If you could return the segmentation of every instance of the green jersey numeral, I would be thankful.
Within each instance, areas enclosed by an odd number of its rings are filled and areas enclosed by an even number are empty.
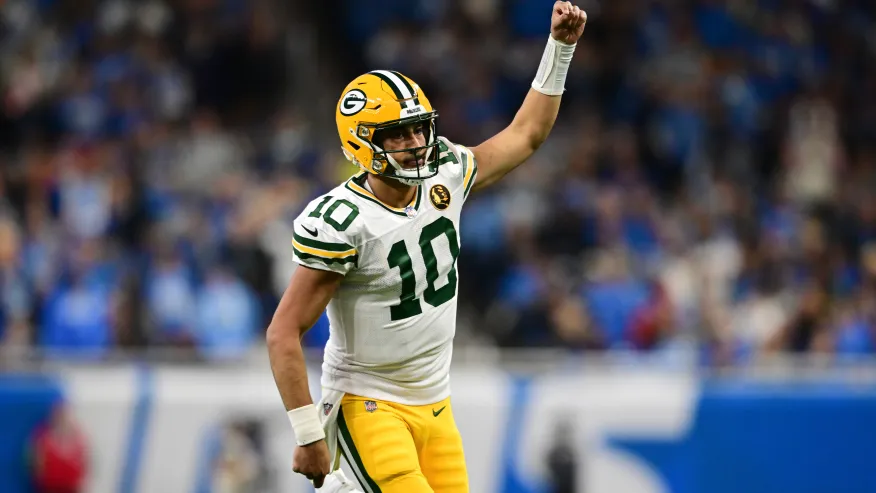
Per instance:
[[[317,206],[308,216],[318,218],[322,216],[325,222],[330,225],[336,230],[340,232],[345,231],[359,214],[360,212],[357,205],[345,199],[337,199],[330,205],[323,216],[323,210],[325,206],[334,198],[330,196],[326,196],[319,202]],[[343,220],[339,221],[331,215],[342,204],[347,207],[347,214]]]
[[[427,285],[422,297],[430,306],[437,307],[452,299],[455,295],[458,281],[456,267],[456,261],[459,255],[459,246],[457,233],[452,221],[445,217],[440,217],[421,230],[418,244],[420,248],[425,265]],[[402,283],[402,291],[399,304],[390,307],[392,321],[402,320],[422,313],[420,299],[416,297],[416,287],[417,283],[412,261],[405,242],[401,240],[392,246],[387,260],[390,268],[399,268]],[[444,234],[448,241],[451,258],[450,270],[447,274],[448,283],[440,288],[435,288],[435,283],[441,275],[438,265],[438,260],[434,250],[433,241]]]

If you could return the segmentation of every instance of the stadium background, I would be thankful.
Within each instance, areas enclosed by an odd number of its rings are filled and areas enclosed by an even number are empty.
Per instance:
[[[627,0],[578,2],[591,18],[571,68],[559,121],[547,143],[527,164],[492,189],[474,196],[463,215],[459,324],[453,376],[456,414],[464,437],[474,492],[875,492],[876,394],[872,356],[876,343],[876,9],[868,0]],[[226,0],[6,0],[0,3],[0,367],[0,492],[31,492],[29,449],[34,431],[53,416],[71,416],[86,438],[90,459],[86,492],[308,492],[289,469],[292,439],[267,365],[263,331],[291,272],[290,223],[303,205],[355,171],[339,153],[332,108],[348,79],[377,67],[403,71],[422,86],[439,112],[439,133],[473,146],[509,122],[527,90],[548,34],[550,0],[458,0],[301,2]],[[324,319],[306,337],[315,366],[328,330]]]

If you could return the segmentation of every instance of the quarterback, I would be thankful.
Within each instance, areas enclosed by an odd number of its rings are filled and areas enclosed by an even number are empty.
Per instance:
[[[557,2],[553,5],[550,36],[529,92],[510,125],[488,140],[470,149],[437,135],[436,114],[422,88],[409,78],[393,70],[376,70],[356,77],[342,92],[335,113],[344,156],[361,169],[359,173],[308,205],[294,223],[293,252],[300,266],[294,273],[267,330],[267,345],[273,374],[297,441],[292,469],[308,478],[323,492],[360,492],[338,469],[343,455],[365,493],[468,492],[468,480],[461,438],[456,426],[450,399],[449,371],[456,320],[458,275],[456,263],[460,251],[459,224],[462,207],[471,192],[489,186],[529,158],[546,139],[556,119],[569,65],[588,16],[570,2]],[[300,339],[326,309],[330,323],[330,338],[325,349],[321,377],[322,397],[316,406],[312,401]]]

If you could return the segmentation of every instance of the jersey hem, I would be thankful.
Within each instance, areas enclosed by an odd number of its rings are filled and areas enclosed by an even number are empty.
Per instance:
[[[450,388],[449,383],[441,386],[444,388],[413,391],[402,388],[398,390],[408,395],[404,396],[402,394],[380,389],[361,381],[352,381],[351,376],[330,375],[334,382],[320,382],[321,387],[339,392],[343,392],[347,394],[405,405],[414,406],[431,405],[450,397]],[[323,378],[328,374],[324,369]]]

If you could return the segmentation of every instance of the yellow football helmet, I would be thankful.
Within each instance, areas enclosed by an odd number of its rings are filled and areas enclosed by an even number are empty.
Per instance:
[[[436,132],[437,114],[417,84],[397,71],[376,70],[356,77],[344,90],[336,108],[336,120],[344,154],[346,158],[367,172],[396,179],[406,184],[415,185],[421,180],[434,176],[438,171],[438,142]],[[383,130],[419,122],[423,122],[426,141],[425,146],[390,151],[386,151],[374,142],[375,133]],[[391,154],[409,152],[424,154],[423,162],[417,168],[404,168]]]

